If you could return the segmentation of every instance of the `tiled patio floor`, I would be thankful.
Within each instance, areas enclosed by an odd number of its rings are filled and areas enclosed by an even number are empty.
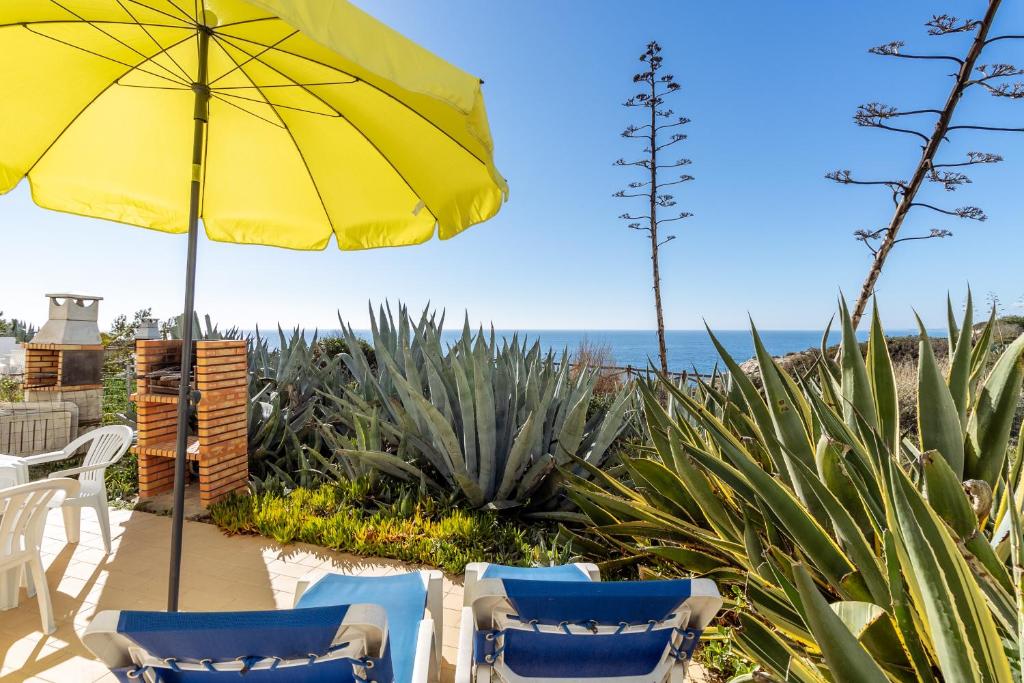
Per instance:
[[[84,647],[79,638],[95,613],[107,609],[161,609],[165,607],[171,518],[143,512],[110,509],[114,552],[105,556],[93,513],[83,510],[80,544],[66,544],[61,514],[55,510],[49,515],[43,547],[44,558],[58,629],[48,637],[41,632],[37,600],[27,598],[23,588],[18,608],[0,612],[0,683],[39,681],[47,683],[89,683],[116,680]],[[351,574],[383,575],[407,571],[407,567],[399,561],[362,558],[302,544],[282,546],[264,538],[244,536],[227,537],[214,525],[186,521],[180,608],[193,611],[291,608],[297,579],[316,569]],[[445,579],[442,683],[453,680],[462,596],[462,584]],[[699,683],[704,679],[698,667],[691,666],[691,680]]]
[[[27,598],[23,588],[18,608],[0,612],[0,683],[35,681],[51,683],[87,683],[116,680],[83,646],[79,637],[96,612],[106,609],[161,609],[165,608],[169,549],[170,518],[143,512],[112,509],[113,554],[105,556],[92,511],[83,511],[81,541],[76,545],[66,544],[60,511],[49,514],[43,550],[58,629],[48,637],[41,632],[37,600]],[[306,545],[281,546],[261,537],[226,536],[213,525],[186,521],[180,605],[183,610],[247,610],[291,607],[297,580],[312,570],[327,570],[349,574],[384,575],[408,570],[400,561],[370,560]],[[443,680],[451,680],[455,658],[462,587],[445,578]]]

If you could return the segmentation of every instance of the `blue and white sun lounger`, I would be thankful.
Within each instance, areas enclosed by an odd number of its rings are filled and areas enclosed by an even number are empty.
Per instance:
[[[442,626],[430,614],[441,615],[441,572],[417,572],[395,576],[368,577],[328,574],[311,585],[300,582],[295,609],[242,612],[176,612],[105,611],[97,615],[81,640],[122,682],[173,683],[212,683],[237,679],[241,673],[249,683],[326,683],[371,681],[381,683],[425,683],[436,679],[439,668],[440,640],[434,641]]]
[[[610,683],[655,683],[684,681],[688,663],[703,631],[723,603],[713,581],[704,579],[622,582],[599,582],[590,580],[588,571],[577,566],[527,570],[482,565],[475,568],[471,584],[468,571],[466,592],[472,597],[463,609],[456,683],[486,683],[495,679],[509,683],[564,683],[568,681],[604,681]]]

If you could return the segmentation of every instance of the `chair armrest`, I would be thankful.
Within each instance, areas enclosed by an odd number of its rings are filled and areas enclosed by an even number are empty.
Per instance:
[[[459,683],[471,683],[472,675],[473,645],[476,625],[472,607],[463,607],[459,633],[459,641],[454,682]]]
[[[53,472],[48,475],[48,479],[62,478],[93,471],[101,471],[106,469],[110,465],[108,463],[83,466]]]
[[[67,453],[63,451],[57,451],[26,456],[20,458],[23,464],[28,465],[37,465],[56,461],[68,458],[71,454]]]
[[[441,643],[434,642],[434,626],[430,619],[425,619],[420,622],[416,639],[416,646],[411,679],[412,683],[432,683],[437,681],[440,667],[438,660],[435,656],[434,651],[441,652]]]

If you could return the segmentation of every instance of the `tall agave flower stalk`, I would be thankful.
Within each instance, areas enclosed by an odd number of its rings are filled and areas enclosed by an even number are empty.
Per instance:
[[[467,318],[461,337],[446,349],[441,340],[442,323],[425,311],[415,325],[403,306],[396,319],[383,308],[371,321],[377,368],[375,372],[359,350],[353,330],[342,322],[351,353],[340,355],[357,383],[323,392],[336,408],[325,421],[349,424],[355,419],[376,424],[390,450],[368,448],[326,431],[335,440],[333,455],[459,493],[471,506],[498,508],[528,506],[533,510],[557,511],[566,499],[560,497],[561,467],[588,477],[587,468],[603,469],[610,458],[609,448],[633,413],[633,389],[619,391],[607,408],[591,410],[597,370],[572,371],[564,353],[559,361],[536,342],[530,346],[516,338],[498,341],[493,333],[472,333]]]
[[[758,390],[715,339],[730,374],[728,382],[687,391],[666,381],[641,385],[651,446],[650,456],[625,459],[633,486],[591,469],[592,481],[575,479],[571,494],[593,523],[591,534],[575,537],[581,549],[603,540],[654,574],[706,575],[743,593],[735,642],[762,670],[750,679],[811,682],[930,681],[1020,681],[1024,605],[1022,601],[1021,444],[1014,422],[1024,376],[1024,336],[998,353],[992,352],[993,319],[979,332],[974,331],[970,301],[960,324],[949,313],[949,371],[944,377],[922,326],[918,375],[918,437],[912,441],[900,433],[897,386],[877,311],[873,317],[866,357],[861,352],[847,310],[841,304],[842,342],[838,360],[826,356],[808,376],[792,378],[770,357],[754,329],[753,337],[764,386]],[[657,400],[661,391],[672,396],[668,407]]]

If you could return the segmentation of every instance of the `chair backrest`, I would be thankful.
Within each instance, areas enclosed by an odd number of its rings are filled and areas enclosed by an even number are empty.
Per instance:
[[[179,612],[107,611],[99,613],[82,636],[83,643],[122,680],[159,680],[164,683],[204,683],[217,680],[234,681],[242,674],[252,683],[312,683],[361,680],[391,683],[392,677],[385,610],[377,605],[361,604],[265,611],[233,612]]]
[[[723,603],[714,583],[707,579],[622,582],[576,582],[518,579],[485,579],[480,582],[472,608],[477,627],[473,656],[478,666],[492,666],[502,680],[551,680],[666,681],[675,666],[685,667],[704,629]]]
[[[42,480],[0,490],[0,564],[6,558],[25,552],[33,550],[37,540],[35,532],[45,521],[50,502],[57,496],[67,497],[77,495],[80,485],[76,480],[64,478]]]
[[[115,425],[97,428],[77,438],[65,447],[65,452],[72,455],[88,443],[88,448],[82,466],[104,465],[108,466],[118,461],[132,444],[133,432],[131,428],[123,425]],[[79,478],[84,481],[103,481],[104,473],[102,469],[82,473]]]

